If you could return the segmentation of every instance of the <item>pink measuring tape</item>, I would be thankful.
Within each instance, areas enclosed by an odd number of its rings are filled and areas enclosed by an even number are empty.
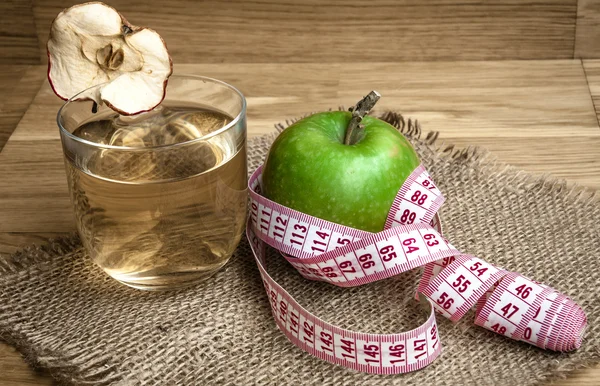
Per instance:
[[[278,327],[298,347],[319,358],[357,370],[376,374],[399,374],[421,369],[434,361],[441,351],[434,310],[453,321],[457,321],[475,306],[476,312],[475,324],[514,339],[524,341],[545,349],[569,351],[580,347],[587,319],[581,308],[570,299],[547,286],[518,274],[502,269],[473,256],[462,254],[443,237],[437,212],[445,200],[422,165],[418,166],[407,179],[395,198],[383,231],[375,234],[329,222],[291,209],[269,200],[260,194],[262,166],[254,172],[249,181],[251,209],[247,227],[247,233]],[[326,282],[343,287],[356,286],[387,278],[421,266],[425,269],[417,290],[417,297],[422,293],[432,307],[428,320],[416,329],[398,334],[371,334],[342,329],[320,319],[306,310],[269,276],[265,264],[265,244],[278,249],[287,260],[304,278]]]

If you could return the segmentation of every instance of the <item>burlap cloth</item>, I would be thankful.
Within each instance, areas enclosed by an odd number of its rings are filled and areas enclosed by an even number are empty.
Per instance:
[[[226,268],[200,286],[176,292],[152,293],[134,290],[117,283],[93,265],[75,237],[55,241],[46,246],[26,249],[0,262],[0,337],[20,348],[32,365],[47,368],[61,383],[95,385],[113,384],[203,385],[288,384],[333,385],[344,384],[529,385],[563,376],[573,369],[599,362],[600,298],[598,259],[600,255],[600,205],[594,195],[549,177],[538,178],[496,162],[487,152],[477,149],[456,150],[451,146],[436,145],[434,132],[422,137],[418,124],[404,124],[396,114],[386,114],[386,119],[399,127],[414,144],[423,161],[448,200],[441,211],[445,234],[457,248],[553,286],[578,302],[589,316],[589,326],[581,349],[564,355],[506,339],[473,325],[472,313],[456,325],[438,317],[443,355],[425,370],[399,376],[379,376],[360,373],[316,359],[292,345],[275,326],[255,262],[244,240]],[[413,297],[420,271],[414,271],[376,283],[343,290],[326,284],[306,281],[281,258],[273,253],[268,263],[270,272],[299,302],[322,317],[343,327],[368,332],[401,332],[425,320]],[[275,134],[249,140],[250,170],[260,165]]]

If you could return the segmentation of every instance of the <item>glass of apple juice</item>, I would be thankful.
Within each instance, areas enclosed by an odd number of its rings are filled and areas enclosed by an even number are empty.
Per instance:
[[[109,275],[122,283],[135,288],[149,290],[173,289],[195,284],[212,275],[229,260],[243,233],[247,205],[246,104],[244,96],[235,88],[221,81],[197,76],[171,76],[164,101],[152,111],[132,116],[122,116],[106,106],[97,106],[89,100],[78,100],[77,94],[59,110],[58,119],[69,189],[79,235],[91,259]]]

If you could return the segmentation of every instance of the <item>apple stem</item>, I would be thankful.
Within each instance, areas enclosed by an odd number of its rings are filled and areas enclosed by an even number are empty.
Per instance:
[[[98,105],[96,101],[93,101],[92,110],[91,110],[93,114],[96,114],[98,111]]]
[[[376,91],[371,91],[368,95],[363,98],[354,106],[349,109],[352,113],[352,117],[347,127],[344,140],[344,145],[354,145],[360,138],[359,134],[363,132],[364,126],[360,124],[365,115],[369,113],[380,98],[382,96]]]

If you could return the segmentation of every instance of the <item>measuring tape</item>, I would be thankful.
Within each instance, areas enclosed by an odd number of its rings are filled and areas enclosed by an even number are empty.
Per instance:
[[[473,256],[461,253],[443,237],[437,212],[445,199],[421,164],[406,180],[396,196],[387,217],[384,230],[378,233],[371,233],[323,220],[297,211],[276,203],[261,195],[262,166],[255,171],[249,181],[251,208],[247,226],[247,234],[279,329],[297,346],[316,357],[360,371],[381,374],[399,374],[421,369],[434,361],[440,355],[441,347],[435,317],[435,311],[455,322],[475,306],[476,312],[475,324],[502,335],[547,349],[559,351],[569,351],[580,347],[586,323],[585,313],[572,300],[549,287],[519,274],[502,269]],[[418,285],[417,296],[422,295],[431,308],[429,317],[424,324],[411,331],[394,334],[375,334],[351,331],[334,326],[304,309],[266,271],[266,244],[279,250],[285,259],[304,277],[310,280],[324,281],[340,287],[352,287],[391,277],[424,265],[424,273]]]

